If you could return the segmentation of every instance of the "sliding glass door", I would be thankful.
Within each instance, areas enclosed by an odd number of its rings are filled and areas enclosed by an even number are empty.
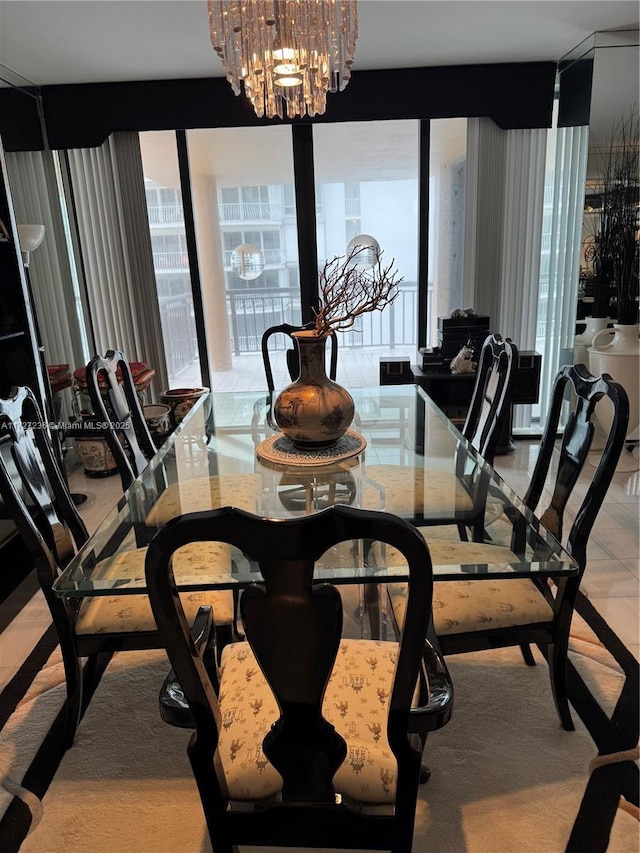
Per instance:
[[[452,310],[465,307],[463,293],[464,239],[464,213],[465,209],[467,120],[463,118],[433,120],[430,122],[429,171],[429,248],[426,344],[432,347],[438,344],[438,317],[449,317]]]
[[[398,298],[382,312],[378,311],[359,317],[354,328],[339,335],[340,355],[338,379],[352,387],[379,384],[379,360],[385,357],[404,356],[414,362],[417,344],[417,327],[419,148],[419,121],[386,121],[379,122],[322,124],[313,127],[313,143],[316,192],[316,232],[319,268],[336,256],[344,256],[351,241],[371,237],[381,248],[383,265],[394,261],[402,281]]]
[[[265,387],[261,353],[262,334],[269,327],[283,323],[300,324],[301,316],[291,128],[287,126],[260,128],[231,128],[189,131],[187,135],[189,167],[200,276],[213,388],[220,390],[236,390]],[[283,387],[285,358],[276,361],[276,386]]]
[[[380,383],[380,360],[399,357],[415,363],[427,298],[427,255],[418,235],[430,225],[430,248],[448,240],[440,255],[437,278],[448,305],[458,284],[457,265],[445,283],[443,257],[453,252],[461,270],[458,230],[452,235],[450,221],[462,232],[460,184],[464,182],[464,151],[455,146],[455,161],[443,189],[443,172],[451,166],[451,138],[464,136],[463,128],[450,126],[437,135],[438,162],[430,173],[431,203],[439,216],[428,223],[420,202],[421,122],[413,121],[319,124],[309,129],[283,125],[258,128],[217,128],[186,131],[186,147],[179,152],[169,133],[149,133],[141,135],[150,225],[161,308],[165,303],[186,313],[175,318],[164,308],[163,325],[168,362],[175,363],[171,384],[197,384],[202,381],[197,362],[196,314],[190,294],[191,277],[200,289],[210,383],[215,390],[262,389],[265,385],[260,342],[265,329],[282,323],[299,324],[311,315],[318,270],[329,260],[346,254],[350,243],[367,240],[380,247],[382,264],[393,264],[402,280],[397,299],[383,310],[360,316],[353,328],[339,335],[340,354],[338,380],[352,388]],[[314,246],[314,235],[318,254],[310,264],[306,254],[306,287],[301,287],[298,245]],[[185,232],[180,185],[188,173],[190,204]],[[274,360],[276,388],[288,381],[285,358]],[[298,130],[312,130],[301,157]],[[304,210],[302,234],[295,212]],[[274,345],[283,349],[289,345],[283,335]],[[190,277],[189,260],[193,266],[197,253],[197,271]]]

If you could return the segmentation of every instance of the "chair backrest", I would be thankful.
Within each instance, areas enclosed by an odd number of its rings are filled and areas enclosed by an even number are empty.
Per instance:
[[[568,500],[588,457],[594,433],[593,416],[596,404],[606,396],[613,405],[613,417],[602,455],[569,534],[567,548],[584,572],[588,538],[613,476],[624,444],[629,418],[629,403],[626,391],[607,374],[598,377],[591,375],[584,365],[562,367],[555,379],[551,405],[530,485],[524,499],[527,506],[534,512],[540,500],[549,472],[567,388],[571,387],[575,400],[575,408],[570,414],[564,429],[559,451],[558,465],[552,490],[552,497],[548,507],[540,516],[541,522],[560,542],[563,534],[563,514]]]
[[[26,387],[13,388],[9,397],[0,401],[0,436],[4,447],[9,447],[15,471],[4,454],[0,451],[0,493],[13,520],[35,563],[39,581],[48,601],[62,606],[62,602],[51,591],[52,584],[71,557],[88,539],[88,533],[72,499],[57,461],[40,408],[31,390]]]
[[[196,721],[196,733],[188,750],[214,842],[221,838],[236,843],[306,847],[304,836],[324,847],[341,847],[340,830],[351,832],[352,843],[344,847],[360,846],[353,838],[407,836],[407,828],[398,822],[389,830],[382,815],[361,815],[336,801],[332,779],[346,756],[346,744],[337,722],[334,728],[323,716],[323,697],[338,653],[343,617],[340,593],[334,586],[314,584],[314,564],[331,546],[350,539],[378,540],[398,547],[409,565],[408,604],[388,706],[387,736],[397,763],[395,810],[389,820],[410,821],[408,835],[411,839],[419,775],[420,751],[412,748],[407,737],[413,695],[419,675],[431,605],[433,581],[430,556],[424,540],[409,523],[388,514],[336,506],[314,515],[284,520],[261,518],[231,507],[182,516],[167,523],[153,538],[146,557],[146,579],[155,619],[177,677]],[[173,578],[170,555],[190,541],[223,541],[241,549],[249,559],[257,562],[264,581],[243,591],[241,610],[247,638],[282,713],[278,722],[265,732],[262,750],[283,778],[282,801],[270,809],[259,842],[244,831],[250,826],[260,835],[255,811],[236,814],[225,809],[227,784],[216,774],[214,756],[222,723],[216,689],[194,647]]]
[[[275,389],[268,344],[270,338],[279,333],[288,336],[293,342],[292,333],[313,328],[313,324],[297,326],[285,323],[268,328],[262,336],[262,353],[268,391],[271,395]],[[299,377],[300,368],[297,347],[293,346],[286,351],[286,359],[288,371],[292,382]],[[338,346],[336,333],[331,333],[331,340],[329,379],[336,380],[337,370]]]
[[[102,433],[108,444],[117,465],[125,491],[146,466],[157,450],[146,423],[127,359],[121,351],[109,350],[105,357],[95,355],[86,367],[86,381],[95,418],[105,424]],[[102,388],[106,389],[109,406],[108,410],[102,392]]]
[[[500,335],[495,334],[485,338],[477,368],[477,376],[469,409],[462,433],[483,458],[492,463],[502,428],[509,413],[514,378],[518,360],[517,348],[508,338],[503,340]]]

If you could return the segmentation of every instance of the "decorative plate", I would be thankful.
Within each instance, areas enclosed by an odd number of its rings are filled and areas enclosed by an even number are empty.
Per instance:
[[[352,430],[348,430],[332,447],[309,449],[300,449],[295,447],[289,438],[281,432],[267,438],[259,444],[256,451],[259,459],[267,462],[286,465],[303,466],[322,466],[332,464],[346,460],[358,455],[365,449],[367,442],[363,436]]]

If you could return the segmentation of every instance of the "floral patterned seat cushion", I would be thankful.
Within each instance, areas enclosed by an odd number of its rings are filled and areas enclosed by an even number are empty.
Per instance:
[[[455,541],[451,539],[441,540],[432,538],[432,527],[418,527],[419,531],[427,541],[433,566],[444,565],[466,565],[503,563],[508,564],[520,562],[519,558],[508,548],[496,545],[472,542]],[[376,542],[372,544],[371,552],[377,566],[400,566],[407,563],[399,551],[391,546]]]
[[[553,611],[534,583],[528,579],[515,578],[506,580],[444,581],[434,584],[433,617],[436,635],[440,636],[512,627],[534,623],[547,623],[553,621]],[[406,606],[406,584],[389,584],[389,594],[397,623],[403,625]]]
[[[473,501],[459,480],[453,472],[445,470],[414,468],[406,466],[373,465],[367,467],[366,475],[369,481],[364,490],[366,507],[372,509],[378,508],[402,516],[433,512],[442,513],[473,509]]]
[[[551,622],[554,617],[552,609],[531,579],[515,578],[505,580],[491,579],[481,580],[441,581],[434,584],[433,603],[432,607],[435,631],[438,636],[510,627],[541,622]],[[471,565],[481,563],[500,563],[507,564],[520,562],[517,556],[507,548],[483,543],[428,540],[433,565]],[[387,586],[397,625],[403,625],[406,607],[407,585],[400,583]],[[374,543],[372,551],[378,564],[401,565],[406,561],[394,548],[386,546],[386,555],[380,552],[380,543]],[[426,539],[429,535],[429,528],[419,528]]]
[[[336,791],[361,802],[372,804],[391,804],[395,797],[397,765],[387,741],[387,715],[398,647],[395,643],[363,640],[342,640],[332,674],[325,693],[323,714],[347,742],[347,757],[333,778]],[[222,767],[230,799],[249,800],[270,796],[281,791],[282,777],[269,762],[262,750],[263,739],[279,715],[277,704],[248,643],[235,643],[225,647],[222,655],[219,698],[222,723],[217,754],[218,773]]]
[[[131,594],[88,597],[83,599],[76,621],[75,629],[77,634],[95,634],[155,631],[156,627],[148,596]],[[231,573],[231,552],[229,544],[214,542],[193,542],[176,551],[173,562],[174,573],[177,583],[196,583],[202,579]],[[180,593],[187,620],[191,625],[200,606],[212,605],[215,625],[231,624],[234,619],[234,604],[232,591],[209,591],[204,590]],[[114,577],[144,580],[144,562],[147,549],[143,548],[124,552],[101,562],[96,566],[95,577],[103,578]]]
[[[228,474],[209,477],[201,477],[171,485],[162,493],[145,520],[148,526],[161,526],[171,519],[185,513],[229,506],[233,506],[255,513],[257,501],[262,492],[262,478],[256,474]]]

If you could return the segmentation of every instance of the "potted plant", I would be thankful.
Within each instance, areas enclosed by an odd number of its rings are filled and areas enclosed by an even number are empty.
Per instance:
[[[284,434],[300,449],[328,447],[336,443],[349,428],[354,414],[354,403],[348,391],[328,378],[325,371],[325,345],[330,334],[352,328],[359,316],[377,310],[381,310],[393,302],[399,293],[398,286],[402,280],[394,268],[394,261],[384,267],[381,251],[372,265],[361,262],[369,258],[371,251],[370,246],[356,245],[344,255],[328,260],[319,272],[319,303],[314,310],[315,324],[313,329],[293,333],[299,356],[300,376],[280,393],[274,404],[273,411],[276,422]]]
[[[594,245],[594,268],[601,287],[608,288],[611,295],[611,313],[616,319],[613,329],[606,329],[596,334],[589,349],[589,365],[592,373],[599,374],[606,372],[623,385],[629,396],[630,408],[629,435],[637,428],[640,420],[638,387],[639,381],[640,349],[638,317],[640,201],[639,114],[635,112],[628,118],[622,119],[614,126],[610,146],[602,161],[602,202]]]
[[[612,128],[612,135],[600,158],[600,207],[595,212],[594,227],[586,254],[590,268],[588,272],[595,301],[594,314],[603,316],[610,311],[620,325],[630,325],[638,322],[638,250],[640,163],[638,152],[639,134],[637,112],[628,118],[622,119]]]

